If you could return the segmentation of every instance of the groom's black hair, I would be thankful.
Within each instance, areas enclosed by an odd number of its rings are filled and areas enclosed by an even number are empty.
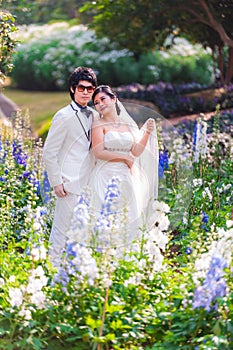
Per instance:
[[[76,67],[69,77],[68,82],[71,99],[74,100],[74,92],[79,82],[79,81],[84,80],[90,82],[95,88],[97,85],[97,78],[95,73],[92,68],[79,66],[81,67]],[[72,91],[71,92],[71,87],[74,90]]]

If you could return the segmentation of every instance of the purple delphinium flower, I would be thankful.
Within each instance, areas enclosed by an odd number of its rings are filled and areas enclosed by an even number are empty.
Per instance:
[[[29,171],[24,171],[23,174],[24,179],[25,178],[30,177],[28,176],[32,173]]]
[[[206,275],[203,285],[197,287],[194,294],[193,307],[194,308],[202,307],[209,311],[214,307],[217,308],[217,303],[213,304],[217,298],[222,297],[226,294],[226,282],[223,277],[225,268],[229,266],[221,255],[214,255],[211,260],[209,269]]]
[[[201,226],[206,232],[209,231],[208,227],[205,225],[207,224],[209,220],[209,216],[204,212],[202,212],[202,222],[203,224]]]
[[[109,181],[105,197],[105,200],[102,206],[99,216],[96,221],[94,228],[95,236],[96,234],[96,241],[99,245],[95,248],[100,251],[105,247],[109,247],[110,243],[112,240],[112,236],[111,231],[117,227],[120,223],[122,216],[122,212],[123,208],[120,204],[120,199],[121,193],[119,189],[120,180],[118,177],[114,177]]]
[[[192,248],[188,247],[186,247],[185,253],[188,255],[192,253]]]
[[[61,284],[63,291],[66,291],[67,285],[72,277],[74,277],[77,283],[83,282],[85,278],[89,285],[93,285],[95,280],[98,275],[98,270],[96,262],[88,248],[76,242],[71,242],[67,241],[66,250],[64,255],[64,259],[60,266],[58,272],[55,276],[53,282],[53,286],[57,283]]]
[[[22,149],[21,144],[15,141],[14,141],[12,145],[12,154],[16,163],[20,165],[26,166],[27,164],[26,162],[28,158],[28,156],[24,154]]]
[[[40,191],[41,196],[44,202],[45,203],[49,202],[51,198],[50,195],[51,188],[50,185],[48,178],[48,175],[46,171],[44,171],[43,178],[43,179],[39,184],[38,188]]]
[[[86,227],[90,220],[90,200],[89,196],[85,193],[83,192],[82,194],[78,196],[78,201],[76,206],[74,210],[74,214],[72,220],[71,228],[74,230],[78,229],[82,229],[85,227]]]
[[[204,212],[202,212],[202,222],[207,223],[208,223],[209,219],[209,216]]]
[[[168,168],[168,160],[169,162],[168,154],[168,150],[161,151],[160,149],[159,154],[159,177],[162,178],[164,177],[164,170],[167,170]]]
[[[198,125],[196,122],[194,126],[193,137],[193,150],[195,150],[195,147],[197,143],[197,133]]]
[[[116,215],[118,211],[118,207],[117,203],[119,202],[120,194],[119,186],[120,180],[118,177],[113,177],[109,182],[102,207],[99,218],[97,219],[96,224],[94,228],[94,230],[99,232],[111,227],[111,221],[109,217],[111,215]]]

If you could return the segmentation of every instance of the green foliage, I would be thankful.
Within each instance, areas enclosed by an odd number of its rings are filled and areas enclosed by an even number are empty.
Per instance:
[[[14,52],[16,44],[16,39],[15,41],[12,37],[12,33],[14,33],[17,29],[14,23],[15,19],[10,13],[0,10],[0,85],[2,85],[4,81],[7,74],[11,71],[13,67],[11,63],[12,56]]]
[[[9,1],[5,0],[1,0],[2,7],[13,14],[16,18],[17,25],[21,25],[35,23],[45,23],[62,20],[67,20],[65,21],[73,20],[77,23],[80,23],[78,11],[78,8],[84,4],[84,0],[79,0],[78,3],[74,0],[59,0],[55,1],[51,0],[34,0],[30,1],[22,0],[13,0]],[[83,16],[83,18],[87,19],[87,16]]]
[[[105,83],[115,86],[127,84],[134,82],[142,84],[151,84],[161,81],[177,83],[191,82],[195,81],[204,84],[211,82],[213,78],[211,67],[211,57],[199,48],[193,48],[190,55],[187,51],[185,55],[178,53],[164,52],[154,52],[143,55],[137,61],[128,50],[117,50],[115,45],[111,44],[108,39],[97,39],[94,33],[82,27],[58,27],[57,31],[52,31],[53,26],[46,26],[47,36],[37,39],[33,38],[18,47],[18,53],[14,60],[14,69],[12,72],[12,77],[18,88],[34,90],[67,90],[67,78],[73,68],[79,65],[91,66],[97,73],[99,83]],[[188,44],[183,42],[180,47],[184,47]],[[197,53],[197,57],[193,53]]]
[[[99,37],[107,37],[112,41],[117,43],[120,48],[127,48],[138,57],[142,54],[160,47],[169,45],[169,40],[179,35],[185,36],[195,43],[199,43],[206,47],[210,47],[214,53],[213,58],[221,73],[222,77],[221,82],[229,83],[233,77],[232,64],[233,29],[232,20],[232,4],[225,2],[224,5],[220,2],[216,0],[212,0],[205,2],[192,0],[188,2],[184,0],[165,0],[161,1],[151,0],[143,1],[139,0],[127,2],[123,0],[117,0],[113,2],[109,0],[100,0],[97,2],[88,2],[82,7],[81,11],[85,13],[91,13],[94,19],[90,24],[90,28],[94,29]],[[222,59],[222,49],[225,45],[227,49],[229,59],[226,65],[221,65]]]

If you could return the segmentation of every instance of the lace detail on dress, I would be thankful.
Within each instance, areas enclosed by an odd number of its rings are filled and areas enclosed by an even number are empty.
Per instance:
[[[128,132],[122,132],[110,131],[106,133],[104,139],[104,148],[107,150],[112,151],[125,152],[129,152],[131,149],[134,141],[133,137],[131,133],[127,131]]]

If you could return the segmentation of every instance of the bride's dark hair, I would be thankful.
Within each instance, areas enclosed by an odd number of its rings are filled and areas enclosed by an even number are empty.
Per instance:
[[[117,98],[117,94],[113,91],[111,87],[107,85],[99,85],[94,91],[92,97],[92,101],[94,105],[94,100],[96,95],[101,92],[105,93],[106,94],[112,99]],[[116,109],[118,116],[121,112],[119,107],[116,100]]]

